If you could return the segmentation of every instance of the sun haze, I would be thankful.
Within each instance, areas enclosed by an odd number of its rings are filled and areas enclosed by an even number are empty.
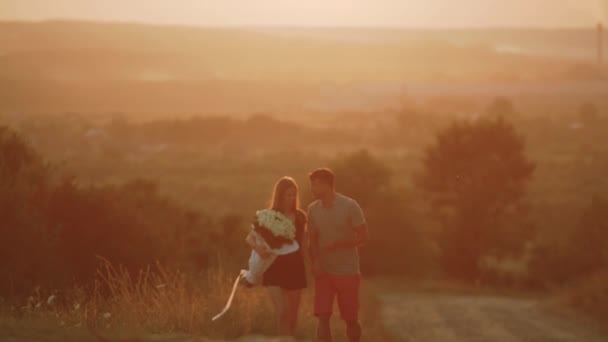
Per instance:
[[[447,0],[360,0],[356,1],[338,0],[310,0],[306,1],[286,0],[253,0],[249,1],[231,0],[214,1],[206,0],[129,0],[84,1],[78,0],[56,0],[51,3],[43,0],[5,0],[0,3],[0,20],[32,20],[65,19],[116,21],[133,21],[160,24],[219,26],[387,26],[410,27],[485,27],[490,26],[562,27],[585,26],[606,18],[608,0],[463,0],[459,1]]]

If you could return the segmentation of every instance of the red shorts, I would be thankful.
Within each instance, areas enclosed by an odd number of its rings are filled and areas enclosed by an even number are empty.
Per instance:
[[[337,296],[338,305],[341,317],[345,321],[358,320],[359,304],[359,290],[361,282],[361,276],[358,274],[349,275],[327,274],[323,274],[315,277],[315,285],[314,312],[316,317],[329,317],[332,315],[334,300]]]

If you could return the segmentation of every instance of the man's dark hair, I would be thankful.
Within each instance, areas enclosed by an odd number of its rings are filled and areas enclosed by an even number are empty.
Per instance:
[[[313,171],[309,174],[309,177],[310,181],[317,180],[319,180],[334,187],[335,181],[335,175],[333,171],[331,169],[327,168],[320,168]]]

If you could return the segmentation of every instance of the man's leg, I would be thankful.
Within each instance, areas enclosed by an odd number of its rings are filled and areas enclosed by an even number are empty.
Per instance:
[[[348,338],[350,342],[359,342],[361,338],[362,332],[361,326],[359,321],[357,320],[352,320],[350,321],[346,321],[346,333]]]
[[[355,275],[341,275],[335,279],[338,303],[342,319],[346,322],[346,330],[347,336],[350,342],[357,342],[361,340],[362,329],[359,320],[359,292],[361,279],[359,274]]]
[[[330,321],[331,316],[318,316],[317,335],[317,340],[320,342],[331,342],[332,340],[331,328]]]
[[[332,314],[332,309],[335,296],[335,289],[332,280],[331,275],[327,274],[323,274],[315,277],[314,314],[318,318],[317,335],[318,342],[331,342],[332,340],[330,323],[330,319]]]

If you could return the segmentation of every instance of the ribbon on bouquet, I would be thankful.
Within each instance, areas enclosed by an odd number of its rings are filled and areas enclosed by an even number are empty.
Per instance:
[[[231,293],[227,302],[225,306],[221,312],[212,318],[212,321],[215,321],[223,316],[230,308],[235,295],[235,294],[240,282],[245,276],[247,272],[246,270],[241,270],[234,283],[232,289]]]

